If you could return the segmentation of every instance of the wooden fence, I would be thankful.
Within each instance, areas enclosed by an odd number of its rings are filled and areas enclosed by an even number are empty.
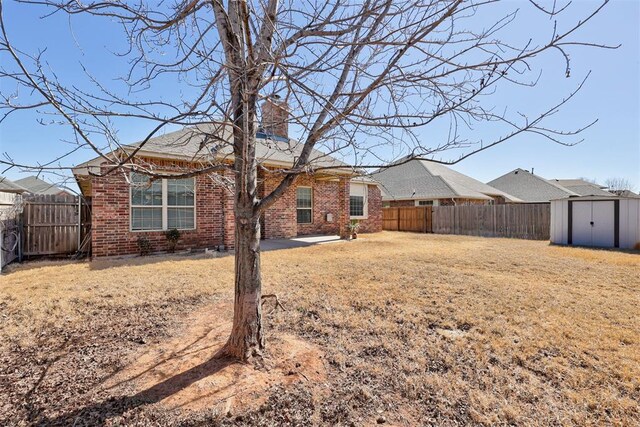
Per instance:
[[[432,232],[432,214],[431,207],[426,206],[424,207],[410,207],[388,208],[383,208],[383,229],[395,231],[410,231],[428,233]]]
[[[430,232],[442,234],[459,234],[492,237],[506,237],[539,240],[548,240],[550,231],[550,204],[505,204],[503,205],[480,205],[383,208],[383,229],[397,231],[407,231]]]
[[[90,231],[91,214],[89,205],[80,197],[61,195],[36,195],[25,197],[22,217],[23,227],[23,256],[33,256],[72,255],[85,248],[88,235]]]

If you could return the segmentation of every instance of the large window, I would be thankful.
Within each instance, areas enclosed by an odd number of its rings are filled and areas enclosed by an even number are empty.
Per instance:
[[[349,205],[350,217],[356,219],[363,219],[367,218],[368,214],[367,203],[367,194],[368,190],[366,184],[356,183],[350,183],[350,203]]]
[[[296,191],[297,207],[297,223],[302,224],[307,224],[312,222],[312,189],[309,187],[298,187]]]
[[[146,175],[132,173],[131,200],[131,230],[136,231],[158,231],[172,229],[195,229],[195,178],[179,179],[166,179],[150,181]]]

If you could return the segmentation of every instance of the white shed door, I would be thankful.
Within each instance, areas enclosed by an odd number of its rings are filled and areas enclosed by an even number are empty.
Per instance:
[[[592,230],[593,228],[591,224],[592,220],[592,202],[573,202],[572,234],[573,238],[573,244],[584,246],[592,246]]]
[[[592,219],[593,223],[592,240],[592,246],[603,247],[613,247],[614,245],[615,224],[614,201],[596,201],[592,203]]]
[[[579,202],[573,202],[573,220],[572,228],[573,244],[585,246],[610,247],[614,247],[615,222],[614,205],[614,201],[587,201]]]

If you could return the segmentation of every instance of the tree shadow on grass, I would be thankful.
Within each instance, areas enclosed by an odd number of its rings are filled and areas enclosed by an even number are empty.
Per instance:
[[[110,397],[100,402],[94,403],[70,412],[52,418],[44,417],[37,425],[95,425],[100,426],[105,424],[108,419],[122,415],[131,409],[158,402],[183,390],[200,380],[214,375],[227,367],[240,362],[235,359],[222,355],[219,350],[213,357],[203,363],[171,377],[145,390],[130,396]]]

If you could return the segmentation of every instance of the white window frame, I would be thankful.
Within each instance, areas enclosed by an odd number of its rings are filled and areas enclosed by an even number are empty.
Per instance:
[[[351,207],[349,201],[349,209],[350,219],[368,219],[368,185],[363,183],[356,183],[352,182],[350,185],[350,192],[349,197],[363,197],[363,215],[357,215],[351,216]],[[355,189],[362,189],[362,193],[358,193]]]
[[[129,231],[134,233],[143,232],[159,232],[168,231],[168,208],[191,208],[191,206],[168,206],[168,179],[163,178],[161,181],[162,204],[149,206],[143,205],[132,205],[132,197],[133,185],[129,185]],[[133,208],[161,208],[162,228],[160,229],[136,230],[133,229]],[[181,231],[192,231],[197,229],[197,185],[196,178],[192,177],[194,184],[193,188],[194,194],[194,203],[193,205],[194,219],[192,228],[177,228]],[[130,182],[133,183],[133,174],[136,172],[131,172],[130,177]]]
[[[314,223],[313,212],[314,200],[313,187],[307,186],[297,186],[296,189],[296,224],[301,225],[313,224]],[[307,208],[298,208],[297,203],[298,199],[297,194],[298,189],[302,189],[303,188],[307,188],[310,190],[311,200],[311,206]],[[310,222],[303,222],[305,223],[298,222],[297,218],[297,214],[298,210],[309,210],[310,212]]]

